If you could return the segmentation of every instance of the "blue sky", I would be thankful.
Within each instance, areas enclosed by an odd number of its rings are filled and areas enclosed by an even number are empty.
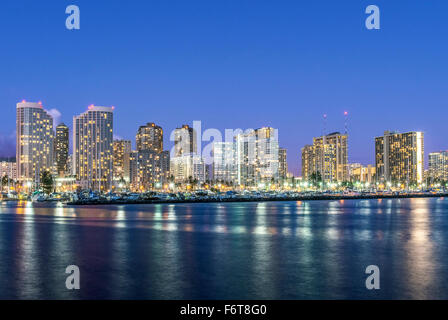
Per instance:
[[[169,132],[184,123],[201,120],[203,128],[255,128],[269,125],[279,129],[280,144],[288,149],[288,161],[293,173],[299,173],[300,149],[323,131],[322,114],[328,114],[327,131],[344,131],[344,110],[349,111],[349,162],[374,163],[374,137],[389,129],[402,131],[421,130],[425,132],[425,152],[448,149],[446,128],[448,84],[447,1],[375,1],[346,0],[342,1],[250,1],[246,0],[140,1],[41,1],[3,0],[0,9],[0,104],[2,112],[0,131],[0,155],[14,154],[15,104],[23,99],[42,102],[46,108],[60,110],[62,121],[71,126],[73,115],[84,112],[89,104],[115,106],[115,135],[134,140],[137,127],[147,122],[156,122],[165,129],[165,143],[170,147]],[[65,28],[65,7],[71,4],[78,5],[81,11],[81,30],[70,31]],[[364,25],[366,6],[376,4],[381,9],[381,30],[367,30]]]

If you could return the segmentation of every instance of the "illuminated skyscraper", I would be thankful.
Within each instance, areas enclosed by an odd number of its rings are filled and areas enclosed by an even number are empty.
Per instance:
[[[187,154],[182,156],[171,158],[171,162],[170,167],[171,173],[174,177],[176,183],[189,183],[195,181],[201,183],[205,182],[206,178],[206,172],[204,160],[198,155]]]
[[[314,155],[314,146],[312,145],[307,145],[302,148],[301,153],[302,160],[302,176],[303,180],[308,181],[313,173],[315,169],[316,166],[315,161],[316,163],[316,158]]]
[[[238,134],[235,138],[235,142],[237,174],[237,184],[246,186],[255,185],[264,182],[277,181],[279,176],[278,132],[275,128],[265,127],[259,129],[250,131],[242,134]]]
[[[421,132],[413,132],[401,133],[385,131],[383,136],[375,138],[376,177],[378,182],[407,183],[420,183],[423,181],[424,167],[424,134]]]
[[[428,155],[429,160],[428,167],[428,176],[434,180],[438,179],[439,180],[443,180],[447,181],[448,179],[448,151],[441,151],[439,152],[435,152]]]
[[[113,145],[113,179],[118,183],[123,181],[128,183],[130,180],[130,156],[131,152],[132,144],[130,140],[114,140]]]
[[[17,133],[16,156],[18,175],[18,179],[23,182],[35,183],[39,183],[42,172],[46,170],[53,171],[53,146],[54,140],[53,123],[53,119],[49,113],[43,108],[41,103],[23,102],[17,104],[17,112],[16,125]]]
[[[192,128],[187,125],[183,125],[182,127],[174,130],[174,157],[182,156],[188,154],[197,154],[197,148],[196,133],[193,128]]]
[[[313,145],[307,145],[302,150],[302,175],[305,180],[309,180],[309,179],[313,173],[320,173],[321,177],[324,182],[339,182],[348,181],[348,144],[347,142],[348,138],[347,134],[340,134],[338,131],[324,136],[313,138]]]
[[[149,123],[140,127],[137,133],[136,138],[137,151],[131,154],[131,182],[133,190],[151,190],[155,188],[159,188],[168,182],[170,173],[170,156],[169,151],[163,151],[163,131],[161,127],[153,123]]]
[[[151,150],[143,150],[141,151],[135,151],[131,153],[130,160],[130,177],[132,190],[137,191],[147,191],[160,188],[169,182],[170,168],[170,155],[169,151],[156,152]]]
[[[149,150],[159,153],[163,151],[163,129],[159,126],[153,123],[149,123],[139,127],[136,137],[136,141],[137,151]]]
[[[55,168],[58,176],[64,176],[68,171],[68,164],[69,142],[69,128],[64,124],[62,123],[56,127],[56,133],[54,145]]]
[[[279,148],[279,177],[282,179],[286,179],[288,174],[287,154],[287,150],[284,148]]]
[[[218,182],[232,183],[236,183],[237,177],[236,155],[234,142],[214,142],[213,145],[213,179]]]
[[[15,180],[17,180],[17,163],[14,161],[0,161],[0,178],[2,178],[6,176],[10,179]]]
[[[73,170],[82,187],[105,191],[109,190],[112,182],[113,150],[113,107],[103,107],[91,105],[85,113],[74,117],[73,126]]]
[[[273,180],[277,181],[279,177],[279,153],[278,130],[270,127],[264,127],[255,130],[256,140],[256,162],[257,182],[269,182]]]

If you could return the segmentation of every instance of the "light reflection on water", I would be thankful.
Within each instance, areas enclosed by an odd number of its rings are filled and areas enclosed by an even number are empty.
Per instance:
[[[448,234],[448,199],[419,199],[273,202],[245,203],[172,204],[71,207],[58,204],[0,203],[0,276],[0,299],[28,298],[61,299],[81,298],[146,299],[337,299],[351,298],[434,299],[448,298],[448,257],[445,253]],[[65,289],[65,268],[73,263],[81,268],[81,291],[69,291]],[[365,268],[372,264],[379,265],[381,272],[381,291],[369,291],[365,289]]]

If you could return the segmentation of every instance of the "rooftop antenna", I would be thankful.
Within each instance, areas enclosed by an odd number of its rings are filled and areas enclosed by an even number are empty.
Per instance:
[[[346,136],[348,133],[348,111],[344,111],[345,123],[344,122],[345,131]]]

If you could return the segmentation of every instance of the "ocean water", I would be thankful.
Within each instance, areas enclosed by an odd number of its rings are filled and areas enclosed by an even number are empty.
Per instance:
[[[409,199],[279,202],[171,204],[105,206],[69,206],[54,204],[0,203],[0,299],[448,299],[448,199],[444,198]],[[65,285],[67,275],[64,270],[70,265],[76,265],[80,268],[81,290],[68,290]],[[366,267],[370,265],[377,265],[380,271],[380,290],[366,290]]]

